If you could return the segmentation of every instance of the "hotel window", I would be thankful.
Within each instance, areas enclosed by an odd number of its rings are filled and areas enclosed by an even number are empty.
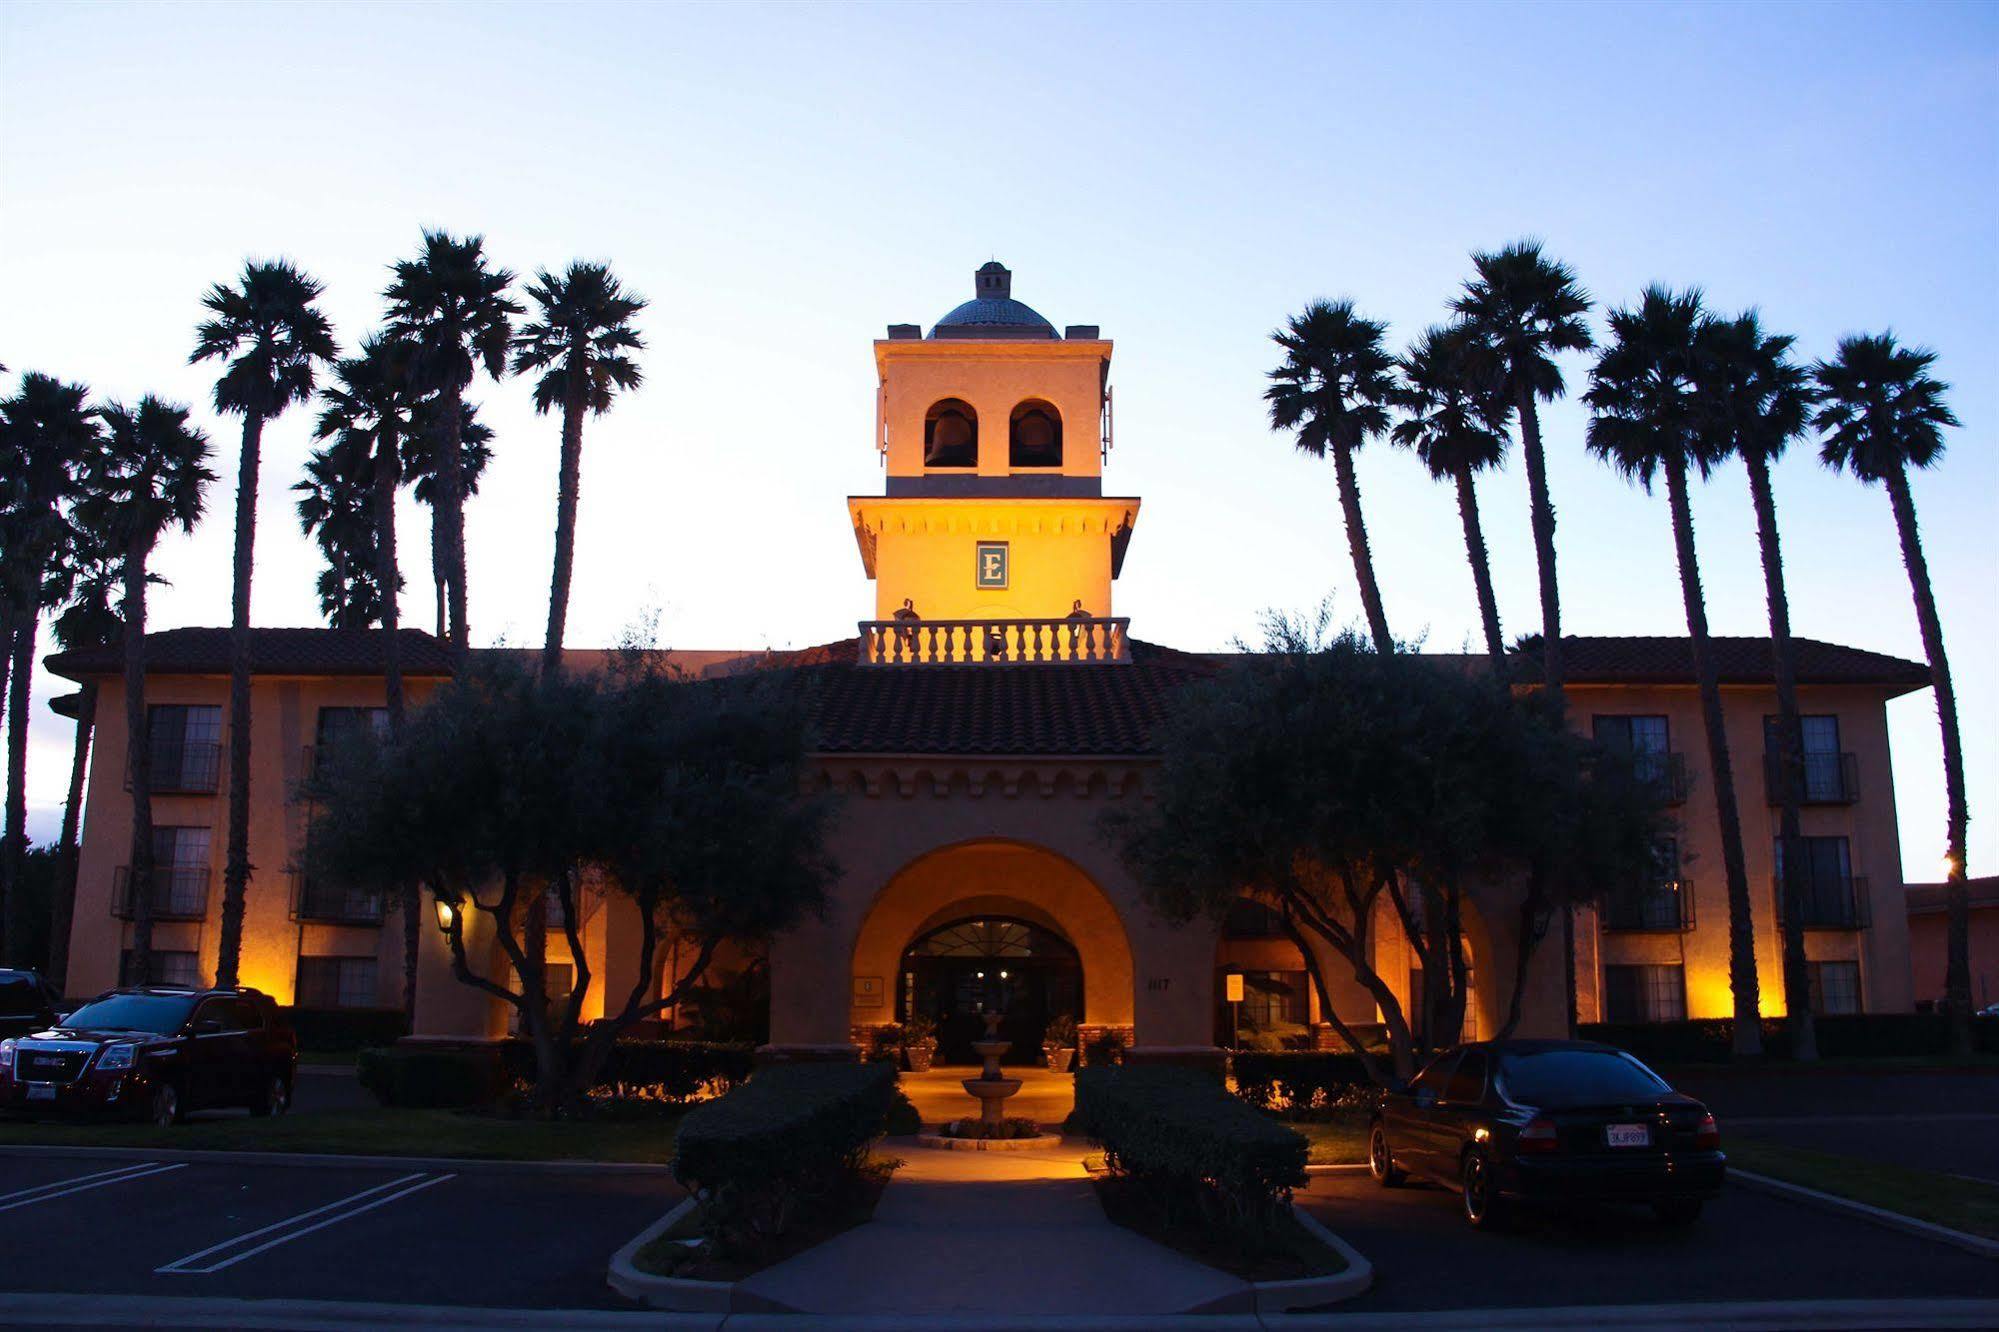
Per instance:
[[[165,951],[156,949],[152,952],[151,985],[197,989],[205,987],[199,970],[197,954],[191,951]],[[132,950],[121,950],[119,970],[119,985],[133,984]]]
[[[924,429],[924,465],[928,468],[973,468],[978,462],[978,430],[976,413],[970,405],[958,399],[944,399],[933,405],[926,414]]]
[[[1642,882],[1613,889],[1606,895],[1604,906],[1604,928],[1615,931],[1670,931],[1688,928],[1691,923],[1681,877],[1677,838],[1661,838],[1655,849],[1656,869],[1650,878]]]
[[[1279,1026],[1298,1026],[1307,1021],[1306,976],[1304,972],[1276,971],[1245,971],[1244,976],[1244,997],[1239,1010],[1239,1019],[1245,1029],[1264,1030]]]
[[[1809,803],[1840,803],[1854,798],[1848,787],[1846,762],[1842,754],[1838,717],[1833,715],[1801,715],[1799,719],[1801,739],[1801,759],[1803,772],[1802,801]],[[1765,715],[1765,751],[1774,758],[1780,753],[1779,716]]]
[[[1669,799],[1676,802],[1685,798],[1683,770],[1677,769],[1671,754],[1669,721],[1665,715],[1595,715],[1593,719],[1593,737],[1599,744],[1631,758],[1635,774],[1644,782],[1665,784]]]
[[[1840,1014],[1854,1014],[1862,1012],[1859,963],[1852,961],[1825,961],[1808,963],[1810,1002],[1814,1013],[1823,1015]]]
[[[387,708],[338,706],[319,708],[316,724],[315,747],[311,762],[316,765],[359,736],[365,734],[378,738],[385,736],[388,728]]]
[[[1228,909],[1223,922],[1223,938],[1230,940],[1250,940],[1286,937],[1281,914],[1267,904],[1252,898],[1243,897],[1235,899]]]
[[[1431,1034],[1431,1044],[1449,1044],[1455,1041],[1469,1041],[1481,1039],[1475,996],[1475,976],[1468,967],[1466,975],[1465,1007],[1460,1031],[1455,1037],[1442,1033]],[[1418,1030],[1425,1018],[1427,1000],[1423,968],[1413,966],[1408,973],[1408,1007],[1404,1015],[1412,1030]]]
[[[1606,965],[1604,969],[1604,1020],[1613,1023],[1645,1023],[1684,1020],[1686,1013],[1683,967],[1676,964],[1664,965]]]
[[[156,919],[200,919],[206,915],[210,880],[210,830],[207,826],[154,826],[151,889],[152,912]],[[129,919],[133,909],[130,890],[130,867],[120,866],[114,883],[116,914]]]
[[[304,1008],[351,1008],[372,1007],[378,1003],[377,986],[378,971],[376,958],[371,957],[301,956],[298,962],[297,1005]]]
[[[153,705],[148,708],[147,727],[151,787],[158,793],[212,793],[217,789],[219,772],[222,710],[219,706]]]
[[[1801,924],[1814,927],[1853,928],[1865,924],[1865,905],[1861,900],[1851,869],[1849,840],[1842,836],[1814,836],[1799,838],[1806,865],[1800,897]],[[1776,875],[1776,890],[1780,908],[1785,905],[1784,879],[1786,866],[1783,838],[1773,839],[1773,856]]]

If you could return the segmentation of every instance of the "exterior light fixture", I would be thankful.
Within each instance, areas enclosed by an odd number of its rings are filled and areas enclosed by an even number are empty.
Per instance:
[[[457,918],[457,909],[451,901],[438,896],[434,903],[438,927],[442,933],[451,933]]]
[[[1001,970],[999,976],[1001,980],[1007,980],[1009,977],[1009,972],[1005,970]]]
[[[1940,870],[1943,878],[1949,879],[1956,870],[1957,866],[1955,858],[1947,853],[1940,862]]]

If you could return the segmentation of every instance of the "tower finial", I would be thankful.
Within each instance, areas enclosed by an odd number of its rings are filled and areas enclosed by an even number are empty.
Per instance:
[[[975,296],[980,299],[1010,299],[1011,272],[995,259],[981,266],[975,273]]]

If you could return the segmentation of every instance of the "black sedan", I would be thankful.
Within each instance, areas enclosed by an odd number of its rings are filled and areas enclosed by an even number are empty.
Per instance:
[[[0,969],[0,1039],[24,1035],[54,1024],[59,1017],[58,998],[39,974],[31,970]]]
[[[1460,1191],[1465,1217],[1475,1227],[1497,1227],[1514,1204],[1573,1200],[1646,1202],[1669,1224],[1690,1224],[1722,1186],[1725,1168],[1716,1120],[1700,1102],[1677,1092],[1636,1058],[1614,1047],[1586,1042],[1517,1040],[1466,1044],[1440,1055],[1405,1088],[1387,1095],[1370,1132],[1370,1171],[1382,1186],[1398,1185],[1407,1174],[1428,1178]]]

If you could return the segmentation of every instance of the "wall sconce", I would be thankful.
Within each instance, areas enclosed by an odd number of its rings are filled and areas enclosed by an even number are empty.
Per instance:
[[[434,901],[437,923],[441,932],[448,934],[452,931],[457,920],[458,910],[454,903],[439,896]]]

